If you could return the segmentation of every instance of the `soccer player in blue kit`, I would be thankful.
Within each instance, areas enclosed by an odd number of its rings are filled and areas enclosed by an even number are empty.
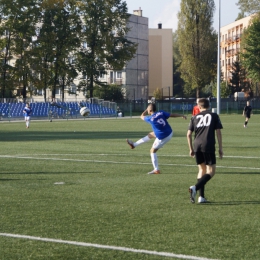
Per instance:
[[[151,132],[146,136],[142,138],[136,142],[134,142],[128,139],[126,140],[129,146],[133,149],[138,146],[146,142],[150,141],[150,139],[155,138],[155,140],[150,151],[151,159],[154,169],[147,174],[161,174],[159,169],[157,156],[156,152],[161,148],[168,142],[169,142],[172,137],[173,133],[172,129],[167,120],[170,117],[181,117],[187,119],[185,115],[179,114],[171,114],[164,111],[160,111],[156,112],[156,105],[152,103],[148,105],[146,110],[141,114],[140,118],[152,126],[153,132]]]
[[[30,117],[32,112],[32,108],[31,110],[29,103],[26,103],[26,105],[24,109],[23,108],[23,112],[26,124],[26,128],[29,128],[30,121]]]

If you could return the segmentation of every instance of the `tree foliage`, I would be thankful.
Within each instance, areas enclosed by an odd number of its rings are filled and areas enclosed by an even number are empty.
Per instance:
[[[231,90],[230,86],[225,83],[227,82],[221,82],[220,85],[221,98],[226,98],[230,96],[231,94]],[[213,82],[215,83],[212,83],[211,87],[211,91],[212,95],[216,97],[217,95],[217,82]]]
[[[260,28],[260,16],[258,15],[253,19],[252,23],[245,31],[243,36],[242,41],[243,50],[240,55],[242,64],[246,70],[247,72],[247,77],[253,81],[254,82],[260,82]]]
[[[173,92],[174,96],[176,96],[183,97],[183,93],[184,81],[181,77],[181,73],[179,69],[181,64],[182,59],[180,53],[179,48],[179,44],[177,31],[176,31],[174,32],[173,33]]]
[[[230,85],[232,93],[233,95],[236,92],[240,92],[243,85],[243,81],[245,80],[244,74],[244,70],[241,65],[241,62],[239,61],[235,61],[234,63],[233,61],[232,67]]]
[[[99,79],[101,74],[105,73],[107,69],[121,70],[124,66],[126,62],[132,59],[136,51],[136,44],[126,39],[126,35],[129,30],[127,26],[128,16],[126,2],[121,2],[121,0],[112,0],[108,1],[98,0],[94,1],[90,0],[83,0],[81,6],[81,12],[83,19],[84,26],[81,38],[86,45],[83,44],[78,53],[78,69],[87,80],[82,80],[80,86],[89,91],[89,97],[93,96],[94,85],[102,86],[103,84]]]
[[[36,0],[16,0],[12,1],[4,0],[0,0],[0,8],[1,12],[0,23],[1,24],[0,29],[1,36],[4,35],[1,39],[0,47],[3,47],[1,54],[2,65],[1,70],[1,92],[3,97],[5,97],[6,88],[13,89],[10,85],[16,86],[20,89],[23,96],[26,97],[26,92],[29,87],[32,73],[30,69],[31,57],[30,53],[31,47],[31,38],[33,34],[38,14],[39,2]],[[10,63],[15,56],[15,65]]]
[[[184,79],[193,89],[197,89],[197,97],[199,97],[199,91],[212,80],[213,75],[212,74],[213,70],[216,66],[217,54],[217,36],[212,26],[215,7],[214,0],[181,0],[181,10],[178,14],[179,21],[178,24],[178,38],[180,45],[180,52],[182,59],[180,70]]]
[[[241,19],[246,17],[244,12],[240,12],[237,17],[235,21],[237,21]]]
[[[19,87],[24,98],[30,93],[38,89],[44,91],[44,97],[46,101],[46,89],[52,89],[52,98],[55,98],[56,90],[60,88],[64,99],[64,89],[70,87],[80,72],[83,79],[78,87],[83,87],[89,92],[91,98],[93,94],[94,86],[103,84],[99,79],[100,74],[104,74],[107,69],[121,70],[127,61],[131,60],[135,54],[137,45],[127,39],[127,24],[129,16],[125,2],[121,0],[111,0],[107,1],[99,0],[94,1],[86,0],[0,0],[0,62],[0,80],[1,96],[5,98],[8,91]],[[11,60],[15,60],[15,64],[11,64]]]
[[[111,84],[113,85],[101,86],[96,86],[94,90],[94,95],[99,97],[100,99],[109,100],[119,101],[124,99],[124,95],[122,87],[119,85]]]
[[[163,98],[162,95],[162,90],[158,88],[156,88],[153,93],[153,97],[154,96],[156,100],[161,100]]]
[[[246,13],[251,14],[256,12],[260,12],[260,0],[239,0],[237,4],[239,7],[239,9],[243,12],[241,13]]]

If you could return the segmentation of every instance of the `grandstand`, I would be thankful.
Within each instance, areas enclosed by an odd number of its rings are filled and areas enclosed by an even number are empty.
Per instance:
[[[54,102],[56,103],[49,102],[45,102],[29,103],[33,111],[32,116],[35,118],[68,118],[76,118],[81,117],[79,111],[81,106],[85,106],[89,108],[91,112],[90,117],[106,117],[117,116],[116,103],[112,102],[103,101],[92,103],[83,101],[79,103],[77,102]],[[7,118],[16,118],[23,117],[23,110],[25,106],[25,103],[0,103],[0,114],[2,119]]]

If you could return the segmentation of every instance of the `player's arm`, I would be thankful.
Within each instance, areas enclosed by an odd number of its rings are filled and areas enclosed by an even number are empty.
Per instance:
[[[141,115],[140,117],[143,121],[144,119],[147,114],[147,108]]]
[[[188,118],[184,115],[182,114],[178,114],[174,113],[169,115],[171,116],[169,117],[181,117],[186,120]]]
[[[192,132],[193,131],[189,130],[187,132],[187,139],[188,143],[189,151],[190,156],[194,157],[194,153],[195,154],[193,149],[192,140]]]
[[[222,159],[223,155],[222,140],[222,136],[221,129],[216,129],[216,133],[218,142],[219,150],[219,158]]]

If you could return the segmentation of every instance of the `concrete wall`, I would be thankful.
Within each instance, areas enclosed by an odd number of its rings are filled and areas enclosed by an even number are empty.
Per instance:
[[[127,35],[127,37],[129,40],[138,44],[137,52],[134,58],[126,64],[125,72],[126,82],[125,82],[128,94],[129,99],[148,99],[148,69],[149,71],[148,62],[149,57],[148,44],[148,18],[136,15],[131,15],[128,22],[128,26],[130,30]]]
[[[172,36],[172,29],[149,29],[149,97],[153,96],[154,91],[158,88],[162,91],[163,96],[166,97],[172,96],[173,92],[173,54],[172,47],[173,49]]]

